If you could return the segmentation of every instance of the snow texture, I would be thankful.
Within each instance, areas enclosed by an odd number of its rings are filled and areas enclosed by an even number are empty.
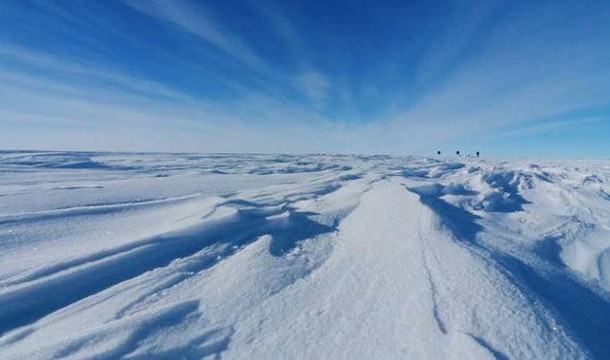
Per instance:
[[[503,162],[469,159],[367,156],[90,153],[56,152],[0,152],[0,359],[138,359],[151,358],[188,359],[610,359],[610,161],[521,161]]]

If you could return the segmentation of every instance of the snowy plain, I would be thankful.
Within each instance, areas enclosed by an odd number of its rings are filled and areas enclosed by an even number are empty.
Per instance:
[[[610,359],[610,161],[498,161],[464,158],[304,155],[158,154],[0,151],[0,359],[143,359],[152,358],[187,359]]]

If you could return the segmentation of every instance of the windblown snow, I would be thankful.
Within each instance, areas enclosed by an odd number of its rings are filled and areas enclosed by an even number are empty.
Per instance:
[[[228,359],[610,359],[610,161],[495,161],[466,158],[443,158],[307,155],[225,155],[47,152],[0,152],[0,359],[133,359],[156,358],[181,359],[221,358]]]

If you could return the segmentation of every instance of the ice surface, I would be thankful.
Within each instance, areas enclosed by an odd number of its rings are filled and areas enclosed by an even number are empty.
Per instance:
[[[610,161],[496,161],[473,159],[368,156],[92,153],[0,151],[0,359],[108,358],[345,359],[471,359],[610,358]]]

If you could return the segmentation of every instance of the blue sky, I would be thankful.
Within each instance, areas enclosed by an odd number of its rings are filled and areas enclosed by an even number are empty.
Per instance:
[[[0,15],[0,142],[2,148],[37,149],[235,152],[312,152],[429,154],[438,150],[481,151],[492,156],[610,157],[610,1],[426,1],[124,0],[72,0],[52,1],[3,0]]]

